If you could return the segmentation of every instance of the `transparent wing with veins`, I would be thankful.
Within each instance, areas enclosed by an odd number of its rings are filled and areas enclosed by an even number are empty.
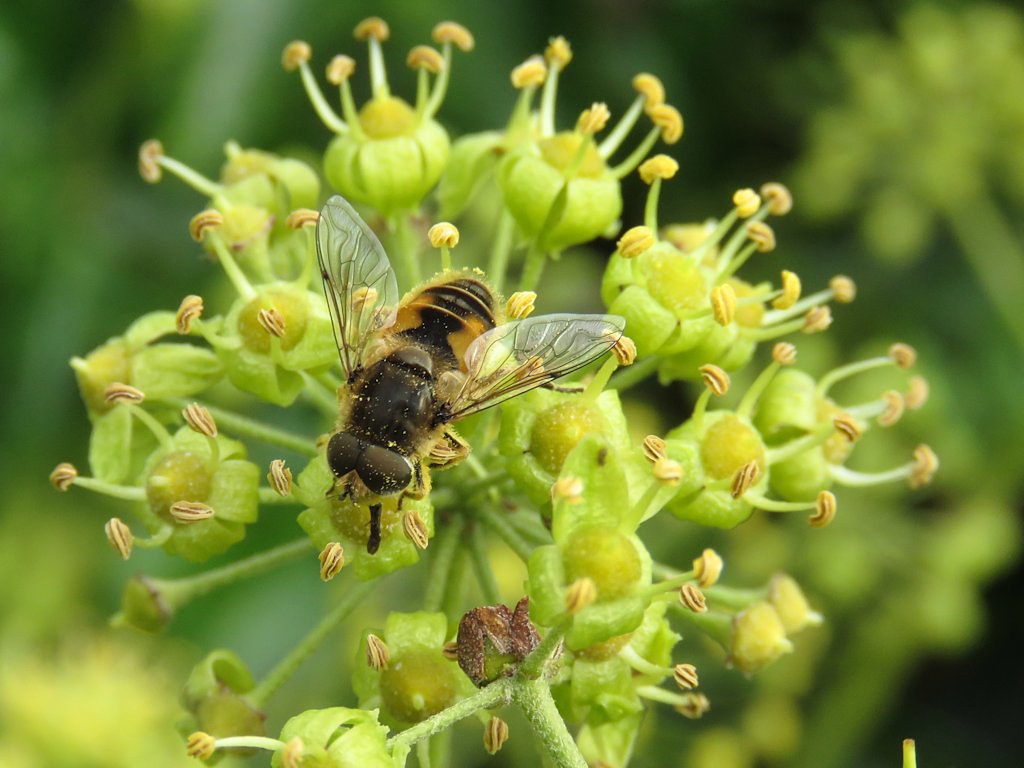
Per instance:
[[[384,250],[375,234],[343,197],[333,196],[324,204],[317,227],[317,252],[326,297],[334,322],[335,337],[343,369],[347,378],[359,367],[367,341],[377,331],[393,324],[399,296],[396,278]]]
[[[465,355],[466,381],[449,405],[449,420],[453,421],[493,406],[512,397],[565,376],[584,367],[609,352],[624,332],[625,321],[618,316],[604,315],[555,314],[533,317],[501,325],[479,336],[468,348]]]

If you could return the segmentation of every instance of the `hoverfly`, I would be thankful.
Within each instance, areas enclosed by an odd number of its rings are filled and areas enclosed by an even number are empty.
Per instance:
[[[317,252],[345,382],[339,398],[339,421],[326,447],[327,462],[336,479],[330,493],[369,506],[370,518],[367,551],[373,555],[380,545],[382,498],[392,496],[423,498],[428,491],[427,468],[451,466],[469,455],[469,447],[451,428],[456,421],[580,369],[608,352],[623,334],[624,320],[616,316],[556,314],[502,323],[502,310],[493,291],[475,273],[448,271],[399,299],[396,277],[377,237],[346,200],[336,195],[324,204],[317,227]]]

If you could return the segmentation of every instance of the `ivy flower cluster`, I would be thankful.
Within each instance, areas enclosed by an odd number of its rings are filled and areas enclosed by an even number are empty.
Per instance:
[[[777,249],[769,218],[786,215],[794,202],[781,183],[738,190],[720,219],[694,223],[659,223],[660,189],[677,175],[678,162],[654,149],[680,141],[684,122],[656,76],[640,72],[631,79],[636,95],[614,126],[606,103],[595,101],[569,128],[557,129],[557,93],[573,55],[561,36],[511,71],[512,113],[504,124],[453,139],[438,119],[458,57],[475,47],[470,31],[451,21],[435,26],[431,45],[415,46],[405,61],[418,75],[414,100],[392,94],[385,67],[386,22],[374,17],[357,24],[354,37],[367,45],[370,99],[357,107],[350,87],[357,61],[342,53],[326,61],[326,81],[339,88],[337,112],[321,88],[309,44],[292,41],[282,51],[283,69],[298,74],[315,112],[331,133],[320,167],[228,142],[219,178],[209,179],[150,140],[140,149],[139,168],[146,182],[174,175],[205,198],[188,231],[222,270],[232,291],[210,308],[200,294],[177,297],[71,364],[92,426],[87,473],[61,462],[49,478],[58,491],[80,489],[108,495],[118,511],[103,527],[110,545],[125,560],[140,546],[201,563],[231,550],[271,507],[295,513],[297,540],[176,580],[139,574],[126,584],[115,623],[159,632],[196,596],[302,557],[327,580],[347,579],[345,594],[312,633],[260,679],[229,649],[214,649],[195,666],[183,690],[185,750],[204,760],[239,749],[269,749],[273,766],[401,766],[415,748],[421,765],[429,763],[431,738],[465,718],[479,720],[484,749],[493,755],[514,735],[500,714],[517,706],[534,727],[542,751],[556,766],[624,766],[630,761],[645,710],[659,704],[697,720],[712,706],[692,659],[696,634],[720,644],[725,665],[751,676],[794,648],[791,636],[823,622],[794,579],[783,573],[757,586],[723,583],[725,562],[714,549],[679,554],[681,563],[656,562],[644,540],[644,524],[658,516],[679,525],[730,529],[760,511],[805,514],[812,527],[826,527],[838,512],[837,487],[905,481],[914,489],[928,483],[939,462],[927,445],[889,471],[865,473],[851,467],[854,449],[927,400],[927,383],[909,373],[915,354],[907,345],[818,374],[797,367],[799,336],[828,331],[831,304],[853,301],[855,284],[842,274],[808,295],[795,272],[782,270],[777,284],[742,279],[745,262]],[[477,273],[497,291],[516,283],[503,312],[513,324],[531,315],[549,258],[601,236],[611,238],[600,292],[608,312],[625,319],[625,333],[602,364],[571,382],[529,391],[460,424],[469,458],[434,447],[427,461],[439,468],[429,493],[381,499],[379,548],[368,548],[370,509],[352,497],[339,498],[325,452],[348,383],[339,372],[337,340],[317,263],[317,209],[330,190],[351,200],[384,240],[402,290],[413,290],[428,273],[451,270],[460,219],[477,228],[498,201],[489,257]],[[312,651],[395,571],[423,588],[421,611],[390,613],[359,636],[352,687],[359,706],[306,710],[281,725],[265,720],[266,702]],[[622,392],[651,375],[695,388],[690,417],[659,435],[638,435],[623,407]],[[887,366],[906,381],[863,402],[847,402],[832,392],[838,382]],[[322,425],[317,435],[245,416],[256,401],[314,412]],[[495,567],[497,542],[523,561],[527,577],[512,604],[506,604]],[[622,179],[637,171],[648,187],[643,223],[622,223]],[[711,406],[730,392],[732,371],[763,365],[734,406]],[[279,452],[267,467],[249,459],[256,443]],[[756,362],[765,342],[772,343],[768,364]],[[418,223],[432,216],[439,222],[424,234]],[[476,581],[476,603],[464,587]]]

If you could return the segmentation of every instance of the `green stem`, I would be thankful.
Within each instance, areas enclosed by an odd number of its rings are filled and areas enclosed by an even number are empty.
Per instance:
[[[527,254],[523,272],[520,280],[519,291],[534,291],[539,283],[545,266],[547,261],[547,254],[536,241],[530,248]]]
[[[461,532],[458,523],[448,523],[437,537],[434,545],[429,548],[433,554],[424,602],[424,611],[439,611],[442,605],[450,576],[453,562]]]
[[[196,598],[226,585],[250,578],[291,560],[312,552],[311,544],[306,537],[275,548],[196,575],[173,580],[153,579],[152,583],[170,607],[175,610],[180,608]]]
[[[587,768],[587,764],[568,729],[552,698],[548,684],[544,679],[528,680],[517,679],[516,684],[513,689],[513,701],[521,709],[555,765],[559,768]]]
[[[524,562],[528,562],[534,547],[523,538],[501,514],[490,509],[483,509],[478,512],[479,519],[498,536]]]
[[[359,604],[367,596],[380,586],[376,581],[357,582],[350,586],[341,600],[302,641],[269,672],[265,677],[246,697],[251,704],[258,709],[262,709],[270,698],[320,645],[331,631],[337,627]]]
[[[417,743],[416,747],[416,751],[419,768],[431,768],[430,751],[430,740],[427,738]]]
[[[482,710],[498,708],[509,703],[512,697],[513,682],[512,678],[500,678],[469,697],[461,700],[451,706],[391,737],[387,743],[388,749],[392,751],[399,745],[412,746],[420,741],[450,728],[453,724]]]
[[[140,487],[119,485],[89,477],[80,476],[75,478],[74,485],[91,491],[122,500],[133,501],[146,501],[146,488]]]
[[[517,675],[520,679],[527,680],[542,678],[545,667],[551,656],[572,624],[573,620],[571,616],[563,619],[551,627],[541,642],[520,665]]]
[[[489,605],[498,605],[501,601],[501,593],[488,557],[486,538],[482,526],[474,525],[471,530],[470,543],[470,554],[485,603]]]
[[[389,220],[393,241],[393,247],[390,253],[393,259],[393,265],[396,270],[400,291],[408,290],[419,284],[422,280],[421,276],[417,245],[407,213],[399,213]]]
[[[636,362],[627,367],[617,370],[608,383],[607,388],[619,391],[623,391],[645,380],[657,371],[659,360],[657,356],[652,355]]]
[[[259,503],[262,505],[274,506],[281,505],[297,505],[301,503],[294,497],[290,495],[286,496],[282,496],[273,489],[260,487],[259,490]]]
[[[305,386],[303,391],[309,401],[319,410],[326,415],[333,418],[337,416],[338,410],[338,404],[335,392],[305,370],[301,372]]]
[[[207,409],[215,419],[219,427],[237,436],[255,440],[280,447],[310,457],[316,456],[319,452],[312,439],[297,435],[269,426],[245,416],[212,406],[206,405]],[[184,408],[189,401],[177,397],[166,401]]]
[[[514,227],[514,220],[511,214],[507,210],[503,209],[498,222],[497,230],[491,251],[487,275],[492,285],[497,292],[501,291],[506,275],[508,261],[511,250]]]

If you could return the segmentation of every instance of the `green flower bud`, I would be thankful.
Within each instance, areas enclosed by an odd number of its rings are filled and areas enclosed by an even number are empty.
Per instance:
[[[729,653],[729,663],[749,676],[759,671],[786,653],[792,652],[793,648],[792,643],[787,639],[784,624],[773,606],[767,602],[760,601],[755,603],[735,616],[732,623],[732,635]]]
[[[330,142],[324,158],[324,171],[330,185],[350,200],[369,205],[385,216],[416,207],[437,182],[445,168],[450,149],[448,133],[432,118],[417,115],[416,111],[402,99],[392,96],[378,96],[367,102],[359,113],[358,121],[362,130],[339,135]]]
[[[394,768],[405,763],[408,747],[396,747],[393,756],[387,749],[388,728],[378,722],[376,711],[339,707],[319,710],[308,710],[288,720],[280,732],[280,740],[286,743],[296,738],[301,740],[303,747],[301,765],[313,768]],[[274,754],[271,764],[272,768],[286,768],[280,750]]]
[[[194,667],[185,685],[182,695],[182,702],[191,717],[179,724],[179,730],[186,734],[199,730],[222,737],[237,735],[265,735],[265,714],[251,705],[245,697],[255,686],[252,676],[245,664],[235,653],[225,649],[219,649],[211,652]]]
[[[620,183],[611,173],[589,138],[575,132],[563,132],[511,152],[498,164],[497,179],[507,207],[526,236],[539,239],[541,247],[547,250],[558,250],[590,240],[607,232],[614,225],[622,210]]]
[[[376,632],[388,649],[387,660],[377,669],[367,663],[368,638],[371,632],[364,632],[353,673],[353,686],[363,708],[380,707],[386,722],[407,724],[419,722],[449,706],[472,689],[454,664],[442,655],[447,633],[447,620],[444,614],[427,612],[405,613],[392,612],[388,615],[383,632]]]
[[[158,524],[172,526],[172,532],[163,547],[168,553],[179,554],[192,561],[202,561],[225,550],[245,536],[245,524],[255,523],[258,513],[260,468],[245,459],[245,448],[241,443],[219,435],[215,438],[207,438],[184,426],[173,437],[171,446],[154,452],[147,463],[145,484],[148,504]],[[171,512],[171,506],[182,501],[202,503],[214,510],[213,517],[186,524],[177,522]],[[215,453],[211,450],[210,440],[216,441],[217,449]]]
[[[130,626],[145,632],[155,633],[165,628],[173,616],[173,607],[168,604],[151,580],[142,575],[134,575],[125,585],[122,591],[120,610],[110,621],[115,626]]]
[[[328,491],[333,487],[335,479],[327,465],[325,454],[321,453],[311,461],[298,477],[293,488],[293,494],[308,507],[298,515],[298,522],[318,550],[335,541],[342,543],[346,556],[346,569],[351,568],[360,580],[369,580],[416,563],[420,557],[420,550],[405,534],[402,522],[404,513],[415,511],[424,522],[429,538],[434,535],[434,510],[429,498],[417,499],[405,498],[401,512],[397,508],[398,495],[382,499],[381,529],[382,539],[378,551],[371,555],[366,551],[369,528],[369,509],[366,505],[327,496]]]
[[[304,381],[299,372],[325,368],[336,362],[338,353],[324,296],[288,283],[275,283],[264,287],[254,299],[236,301],[224,322],[220,335],[210,338],[231,382],[239,388],[278,405],[290,405],[304,386]],[[267,313],[273,313],[277,325],[268,324]]]
[[[508,401],[502,411],[502,426],[499,438],[499,450],[507,459],[508,471],[535,504],[545,504],[550,501],[550,492],[561,471],[567,456],[586,434],[599,433],[606,436],[609,445],[626,448],[629,444],[626,422],[617,394],[611,390],[604,391],[594,400],[544,389],[537,389],[525,395]]]
[[[602,719],[584,724],[576,736],[577,744],[588,765],[626,765],[630,760],[643,717],[642,713],[635,713],[606,721]]]
[[[484,132],[484,133],[465,135],[455,140],[446,168],[438,186],[438,196],[440,203],[439,220],[452,220],[461,213],[485,179],[495,168],[502,154],[502,134],[498,132]]]

